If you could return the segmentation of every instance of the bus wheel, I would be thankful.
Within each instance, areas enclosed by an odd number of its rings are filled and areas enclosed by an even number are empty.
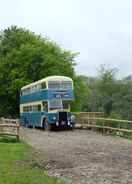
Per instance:
[[[43,120],[42,125],[42,129],[45,130],[45,124]]]
[[[45,118],[44,118],[42,126],[43,130],[49,131],[51,128],[51,127],[48,123],[47,119]]]

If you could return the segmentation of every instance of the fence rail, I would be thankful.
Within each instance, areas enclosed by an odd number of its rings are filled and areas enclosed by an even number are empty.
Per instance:
[[[19,120],[17,119],[9,119],[1,118],[0,121],[0,135],[7,135],[16,136],[17,139],[19,139],[20,135],[19,131],[20,129]]]
[[[113,131],[119,134],[122,133],[132,133],[132,121],[127,120],[113,119],[108,118],[94,117],[78,117],[77,120],[76,128],[87,128],[95,130],[100,130],[103,132],[101,133],[106,133],[113,132]]]
[[[74,115],[76,115],[76,117],[104,117],[104,112],[73,112]]]

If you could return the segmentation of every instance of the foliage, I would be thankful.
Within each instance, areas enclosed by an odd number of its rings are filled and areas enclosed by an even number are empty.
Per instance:
[[[98,88],[98,92],[101,96],[101,104],[104,111],[107,115],[110,115],[112,110],[113,99],[112,96],[113,94],[116,90],[115,77],[115,73],[116,69],[114,68],[115,69],[108,68],[102,65],[101,66],[99,76]]]
[[[25,29],[21,28],[17,28],[16,26],[13,26],[1,32],[0,37],[0,102],[1,100],[0,107],[0,115],[7,116],[11,115],[12,116],[17,116],[19,113],[19,92],[21,87],[27,84],[45,77],[52,75],[63,75],[68,76],[74,78],[74,64],[75,66],[74,58],[77,54],[66,51],[62,49],[55,43],[47,39],[37,35]]]
[[[119,114],[115,112],[111,112],[111,115],[110,113],[109,118],[114,119],[122,119],[120,114]]]
[[[90,92],[87,84],[87,77],[80,75],[81,76],[76,76],[74,81],[75,93],[75,100],[72,106],[73,111],[88,111],[87,106],[88,108],[87,102],[88,104],[88,96]]]
[[[81,103],[83,104],[87,104],[87,110],[90,111],[101,111],[105,112],[105,115],[111,117],[111,118],[126,119],[132,120],[132,107],[131,109],[132,101],[132,76],[128,76],[124,78],[121,80],[116,79],[116,75],[117,69],[113,68],[108,68],[105,66],[101,66],[97,77],[95,78],[91,77],[87,77],[87,86],[85,86],[85,90],[87,87],[87,95],[85,92],[85,97],[81,99]],[[86,85],[86,79],[85,81],[84,79],[85,83]],[[83,94],[83,89],[82,92]]]

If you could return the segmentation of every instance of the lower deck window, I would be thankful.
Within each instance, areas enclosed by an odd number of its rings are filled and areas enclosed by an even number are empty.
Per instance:
[[[41,104],[36,104],[38,105],[32,105],[24,106],[23,108],[23,112],[40,112],[41,110]]]
[[[48,103],[45,101],[43,101],[43,111],[46,111],[47,113],[48,109]]]
[[[41,111],[41,104],[37,104],[39,105],[33,105],[33,112],[37,112]]]
[[[44,100],[41,107],[41,104],[29,105],[23,106],[23,112],[42,112],[40,111],[48,112],[48,109],[51,110],[63,109],[68,110],[70,107],[70,103],[66,101],[62,101],[61,99],[51,99],[53,100],[49,100],[49,102],[45,101]]]

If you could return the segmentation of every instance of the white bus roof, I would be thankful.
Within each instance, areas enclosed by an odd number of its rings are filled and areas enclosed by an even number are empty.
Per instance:
[[[40,84],[43,82],[54,81],[71,81],[72,83],[72,79],[70,77],[62,76],[50,76],[45,78],[44,78],[38,81],[32,83],[21,88],[21,90],[23,90],[31,87],[35,85]]]

